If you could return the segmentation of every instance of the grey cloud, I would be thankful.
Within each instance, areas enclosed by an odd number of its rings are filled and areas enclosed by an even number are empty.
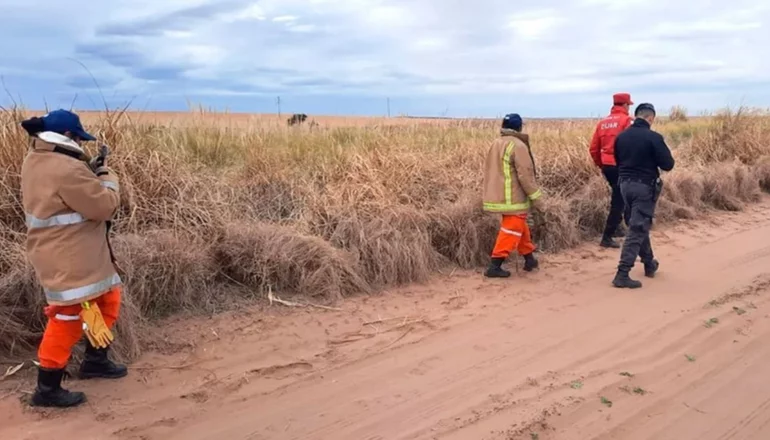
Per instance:
[[[339,85],[339,82],[331,79],[325,78],[305,78],[301,79],[293,79],[282,81],[282,85],[288,87],[308,87],[331,86],[335,86]]]
[[[667,65],[661,66],[620,67],[614,66],[610,64],[605,64],[592,73],[585,75],[579,75],[585,77],[599,75],[603,75],[611,77],[640,77],[661,74],[688,74],[711,73],[721,71],[725,67],[713,65],[675,66]]]
[[[129,68],[144,63],[145,56],[138,50],[131,47],[130,42],[125,41],[121,42],[103,41],[86,43],[76,45],[75,50],[76,54],[103,60],[115,66]]]
[[[89,75],[80,75],[76,74],[66,78],[65,84],[70,87],[78,89],[88,89],[88,90],[101,88],[102,89],[109,89],[115,87],[119,82],[119,80],[112,78],[107,78],[103,77],[95,79]]]
[[[200,22],[213,19],[220,15],[231,11],[248,3],[246,0],[219,0],[219,1],[182,9],[156,17],[128,22],[120,23],[109,23],[97,29],[97,34],[104,36],[153,36],[162,35],[163,31],[176,30],[186,30]]]
[[[112,41],[108,40],[104,42],[83,44],[76,47],[76,53],[104,61],[113,66],[122,68],[136,78],[147,80],[168,80],[180,78],[187,70],[189,66],[174,64],[165,64],[153,62],[147,58],[145,54],[131,47],[127,41]]]
[[[178,66],[154,66],[150,65],[150,66],[139,67],[132,69],[135,76],[142,79],[153,80],[162,80],[166,81],[179,79],[183,76],[186,70]]]

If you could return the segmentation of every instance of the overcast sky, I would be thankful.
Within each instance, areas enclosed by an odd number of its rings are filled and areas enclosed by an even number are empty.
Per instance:
[[[90,108],[102,102],[84,65],[94,74],[108,102],[115,107],[132,99],[136,109],[185,110],[189,101],[234,111],[277,112],[276,97],[280,95],[282,112],[385,115],[389,96],[392,114],[467,116],[496,116],[513,110],[529,116],[595,116],[607,112],[614,91],[630,91],[636,103],[649,100],[662,110],[679,103],[693,112],[743,104],[770,108],[770,1],[750,0],[713,1],[707,0],[165,0],[0,0],[0,72],[11,95],[33,108],[68,106],[76,97],[75,108]],[[4,92],[0,105],[11,102]]]

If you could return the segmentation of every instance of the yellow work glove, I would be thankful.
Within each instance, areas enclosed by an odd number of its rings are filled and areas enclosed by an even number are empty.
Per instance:
[[[92,304],[86,301],[82,305],[80,316],[83,323],[83,329],[92,346],[96,348],[106,348],[114,339],[112,332],[107,326],[97,304]]]

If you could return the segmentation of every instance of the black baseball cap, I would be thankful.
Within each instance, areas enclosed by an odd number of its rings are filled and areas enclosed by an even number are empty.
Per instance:
[[[644,110],[648,110],[653,112],[653,114],[657,114],[654,106],[650,103],[642,103],[637,106],[637,107],[635,111],[635,114],[639,114],[640,112]]]

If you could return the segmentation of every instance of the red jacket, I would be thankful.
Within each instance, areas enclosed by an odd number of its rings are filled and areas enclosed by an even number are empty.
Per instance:
[[[590,153],[593,160],[597,166],[608,165],[615,166],[614,150],[615,140],[618,134],[619,134],[633,123],[633,118],[628,114],[628,110],[620,106],[613,106],[609,116],[600,121],[597,125],[593,135],[590,147]]]

